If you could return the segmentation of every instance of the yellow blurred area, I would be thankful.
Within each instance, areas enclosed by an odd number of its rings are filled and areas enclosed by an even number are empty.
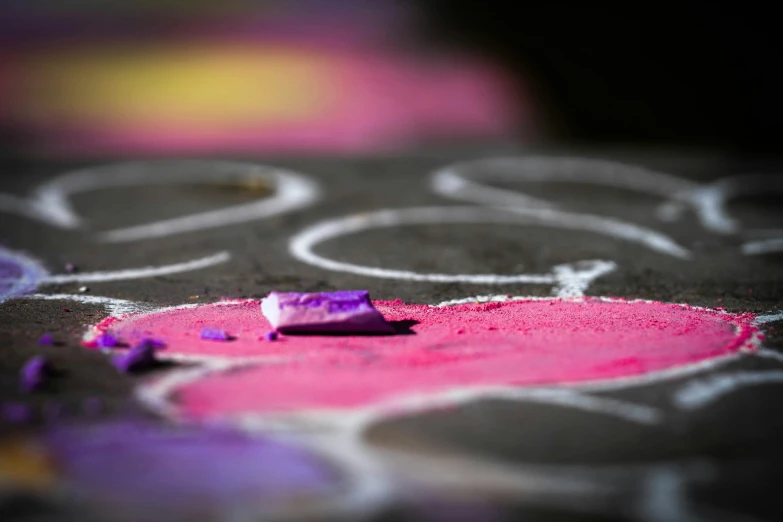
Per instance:
[[[92,124],[121,123],[125,125],[163,123],[171,125],[208,124],[212,126],[291,122],[312,118],[329,106],[335,94],[334,79],[326,65],[311,55],[286,49],[256,48],[238,45],[194,45],[177,44],[127,48],[75,50],[43,53],[21,62],[22,97],[15,110],[20,117],[43,123],[47,121]]]
[[[31,488],[41,488],[51,485],[56,478],[56,471],[53,463],[43,448],[32,441],[23,439],[7,439],[0,442],[0,486]]]

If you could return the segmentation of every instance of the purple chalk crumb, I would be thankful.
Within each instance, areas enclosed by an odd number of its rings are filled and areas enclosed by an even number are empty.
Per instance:
[[[391,333],[395,331],[372,304],[367,290],[315,293],[301,293],[291,292],[287,293],[271,292],[261,303],[262,312],[275,330],[284,333]]]
[[[273,341],[277,340],[279,334],[275,331],[270,331],[265,334],[264,338],[268,341]]]
[[[66,263],[64,267],[64,270],[68,273],[72,273],[77,271],[77,266],[72,263]]]
[[[44,383],[49,372],[49,365],[47,360],[42,356],[36,356],[29,360],[22,368],[20,374],[21,386],[26,391],[33,391],[41,387]]]
[[[54,343],[54,339],[52,334],[48,332],[42,335],[38,340],[38,344],[41,345],[53,345]]]
[[[8,422],[15,423],[22,423],[29,422],[32,417],[32,411],[29,406],[21,403],[4,403],[2,406],[2,418]]]
[[[229,335],[223,330],[216,328],[203,328],[200,335],[202,339],[208,340],[219,341],[226,341],[230,339]]]
[[[117,337],[110,333],[106,332],[98,336],[95,342],[97,347],[102,348],[108,348],[113,347],[117,345],[119,341]]]
[[[153,339],[145,339],[125,353],[114,358],[112,363],[120,372],[127,373],[142,371],[153,367],[157,364],[156,351],[164,346],[160,341]]]

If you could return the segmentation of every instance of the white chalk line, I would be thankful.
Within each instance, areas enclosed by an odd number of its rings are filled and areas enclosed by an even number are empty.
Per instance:
[[[746,242],[741,247],[742,252],[746,255],[761,255],[783,251],[783,237],[775,238],[770,239]]]
[[[780,320],[783,320],[783,312],[777,312],[779,313],[757,315],[754,320],[754,324],[759,325]]]
[[[127,300],[93,295],[79,294],[34,294],[19,297],[22,299],[47,300],[52,300],[75,301],[83,304],[96,305],[101,305],[112,315],[124,314],[138,312],[149,311],[154,308],[150,305],[146,305]]]
[[[123,242],[162,237],[191,231],[208,229],[270,217],[304,207],[316,201],[322,193],[316,182],[301,174],[282,169],[253,164],[223,161],[189,160],[152,160],[116,164],[89,168],[61,175],[38,186],[27,199],[0,193],[0,210],[36,218],[50,225],[66,229],[77,229],[86,225],[85,220],[75,212],[69,200],[71,195],[102,189],[157,184],[200,184],[257,179],[275,185],[274,195],[250,203],[129,227],[99,233],[98,239],[105,242]]]
[[[41,280],[40,284],[59,284],[79,282],[84,283],[104,282],[156,277],[203,269],[227,262],[232,258],[228,251],[223,251],[212,255],[184,262],[155,267],[155,266],[114,271],[77,273],[71,274],[50,275]]]
[[[481,207],[456,207],[420,207],[397,209],[383,209],[367,213],[351,215],[319,222],[294,235],[289,241],[289,252],[296,259],[323,269],[371,277],[426,282],[448,283],[453,282],[479,284],[507,284],[518,283],[551,284],[557,281],[555,274],[520,274],[516,275],[423,273],[359,265],[330,259],[314,252],[314,248],[324,241],[376,228],[385,228],[408,225],[494,223],[518,223],[588,231],[644,245],[652,250],[687,259],[689,252],[662,234],[633,225],[595,216],[568,213],[544,209],[505,209]],[[606,268],[610,262],[604,261]]]
[[[521,204],[526,206],[534,204],[542,208],[551,208],[553,204],[547,201],[539,200],[515,191],[500,189],[479,184],[474,181],[477,177],[485,182],[524,182],[528,183],[559,182],[593,184],[625,189],[647,194],[664,197],[698,187],[694,182],[645,168],[606,160],[575,157],[549,157],[530,156],[526,157],[490,158],[449,165],[436,171],[432,178],[432,187],[436,194],[453,199],[491,205]]]
[[[726,205],[729,200],[741,196],[763,193],[783,191],[783,184],[777,174],[746,174],[737,176],[724,177],[705,185],[697,186],[672,194],[673,201],[665,203],[658,209],[658,215],[664,219],[673,220],[679,217],[686,207],[692,208],[704,228],[712,232],[720,234],[733,234],[739,232],[742,225],[727,212]]]
[[[754,355],[758,357],[774,360],[783,363],[783,353],[777,352],[777,351],[765,348],[759,348]]]
[[[775,370],[767,371],[739,371],[728,374],[722,374],[691,381],[676,392],[674,399],[675,405],[682,409],[690,410],[700,408],[714,402],[720,398],[740,389],[762,385],[783,383],[783,371]]]

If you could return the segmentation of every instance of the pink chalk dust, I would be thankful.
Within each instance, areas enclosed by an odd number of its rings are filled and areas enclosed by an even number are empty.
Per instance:
[[[584,298],[532,300],[437,307],[396,302],[374,302],[387,321],[405,321],[412,333],[384,336],[283,336],[276,342],[259,341],[258,336],[270,329],[257,301],[235,301],[108,319],[95,327],[97,332],[109,330],[128,342],[151,334],[167,343],[169,353],[238,357],[274,355],[284,357],[284,362],[253,364],[240,371],[212,375],[178,389],[177,398],[185,413],[200,419],[247,411],[283,412],[304,409],[338,409],[359,407],[407,394],[444,391],[451,388],[502,385],[522,386],[575,384],[645,375],[734,353],[750,344],[757,332],[750,322],[751,316],[656,302]],[[233,342],[215,343],[198,338],[203,327],[220,327],[236,338]]]

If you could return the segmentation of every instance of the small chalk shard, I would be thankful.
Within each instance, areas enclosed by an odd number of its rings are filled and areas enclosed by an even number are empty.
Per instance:
[[[110,333],[104,332],[95,339],[95,343],[96,347],[101,348],[110,348],[116,346],[120,340],[117,337]]]
[[[53,335],[51,333],[47,332],[42,335],[38,340],[38,344],[41,345],[53,345],[54,343]]]
[[[393,333],[394,329],[385,320],[371,302],[368,290],[314,293],[301,293],[291,292],[287,293],[273,292],[263,299],[261,307],[264,315],[275,330],[284,333]]]
[[[267,341],[273,341],[277,340],[279,334],[275,331],[270,331],[265,334],[264,337]]]
[[[89,291],[89,288],[87,286],[83,286],[78,289],[78,291],[81,293],[85,293]]]
[[[121,372],[125,373],[129,373],[141,371],[154,367],[157,363],[156,352],[163,346],[161,342],[153,339],[145,339],[124,354],[116,356],[112,361],[113,365]]]
[[[77,266],[72,263],[66,263],[64,267],[65,272],[69,273],[73,273],[77,271]]]
[[[200,335],[202,339],[208,340],[219,341],[226,341],[230,340],[230,336],[223,330],[216,328],[203,328]]]
[[[21,388],[29,392],[40,388],[44,383],[49,373],[49,362],[42,356],[36,356],[27,361],[22,368],[20,374]]]

